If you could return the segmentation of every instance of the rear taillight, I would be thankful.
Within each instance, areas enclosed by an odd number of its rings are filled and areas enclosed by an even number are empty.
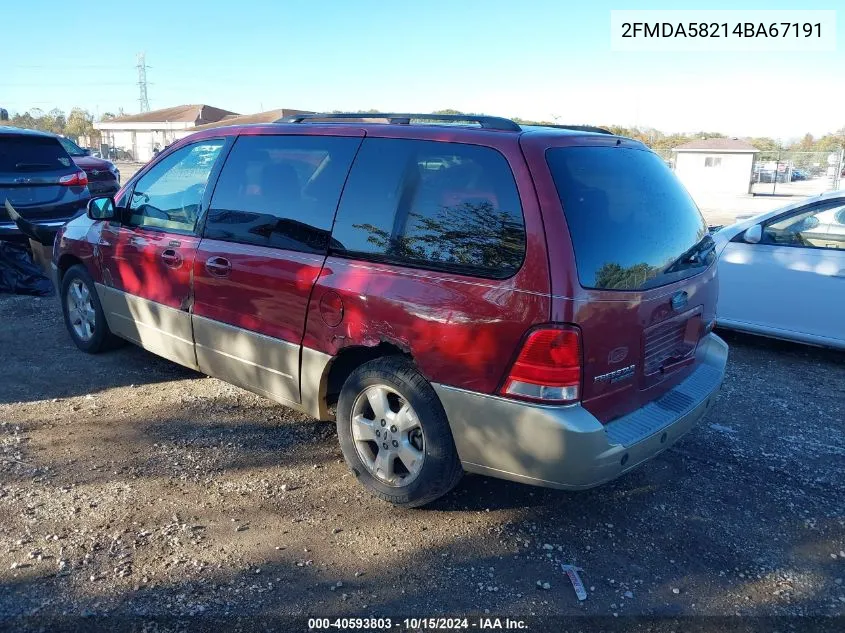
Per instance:
[[[76,173],[60,177],[58,181],[59,184],[65,186],[87,186],[88,182],[88,178],[85,172],[80,170]]]
[[[581,369],[581,351],[580,332],[577,328],[569,326],[544,326],[529,333],[500,391],[504,395],[512,397],[548,403],[572,403],[580,399]]]

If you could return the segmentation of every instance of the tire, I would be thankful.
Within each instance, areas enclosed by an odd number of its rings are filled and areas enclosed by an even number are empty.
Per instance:
[[[60,293],[60,300],[66,327],[75,345],[84,352],[92,354],[101,352],[116,346],[121,341],[109,330],[106,320],[93,280],[83,265],[77,264],[68,269],[62,277]],[[80,311],[76,305],[85,305],[86,319],[91,322],[87,330],[79,319]],[[82,295],[75,295],[76,301],[71,295],[74,289],[79,290]],[[90,337],[85,333],[90,330]],[[78,302],[80,296],[84,299]]]
[[[400,356],[387,356],[366,362],[353,371],[342,387],[337,407],[337,429],[340,446],[346,461],[360,483],[374,496],[398,506],[417,507],[425,505],[449,492],[459,481],[463,473],[445,412],[433,388],[415,368],[412,362]],[[371,403],[371,399],[379,400],[382,392],[387,393],[386,399],[391,410],[383,421]],[[395,472],[392,483],[388,483],[373,465],[391,463],[386,471]],[[390,447],[383,462],[378,460],[383,447]],[[369,431],[380,434],[378,438],[367,440]],[[410,460],[407,455],[422,458]],[[357,423],[353,432],[353,417]],[[414,464],[410,469],[405,463]],[[403,456],[391,458],[394,454]],[[378,452],[373,451],[374,443]]]

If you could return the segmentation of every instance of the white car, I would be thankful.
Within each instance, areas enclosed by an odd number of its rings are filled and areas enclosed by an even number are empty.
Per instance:
[[[713,234],[719,261],[720,292],[717,309],[717,323],[719,327],[822,346],[845,349],[845,190],[816,196],[724,227]]]

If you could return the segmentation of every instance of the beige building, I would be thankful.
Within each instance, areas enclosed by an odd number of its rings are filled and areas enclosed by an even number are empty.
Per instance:
[[[759,150],[747,142],[734,138],[712,138],[688,142],[673,149],[675,172],[691,194],[702,193],[722,193],[745,194],[750,193],[755,155]]]
[[[173,141],[188,135],[195,131],[197,127],[218,122],[229,117],[237,117],[237,113],[202,104],[177,106],[133,115],[120,116],[110,120],[94,122],[94,127],[102,133],[102,143],[129,153],[134,160],[145,162],[151,159],[156,149],[162,149]]]

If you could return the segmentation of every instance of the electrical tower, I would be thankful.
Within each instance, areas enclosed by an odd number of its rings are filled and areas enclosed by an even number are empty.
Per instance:
[[[140,112],[150,112],[150,107],[147,90],[146,70],[148,67],[145,61],[145,53],[138,53],[138,63],[137,67],[138,71],[139,100]]]

